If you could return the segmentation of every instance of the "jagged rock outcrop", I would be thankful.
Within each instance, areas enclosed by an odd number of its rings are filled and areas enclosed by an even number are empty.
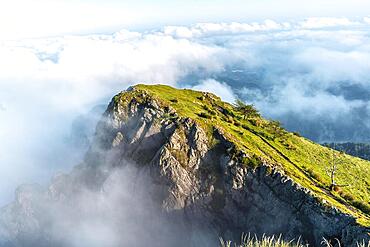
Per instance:
[[[132,175],[137,183],[146,184],[144,194],[163,217],[167,217],[169,224],[178,226],[182,231],[184,241],[177,242],[177,246],[206,246],[206,241],[211,246],[216,243],[218,235],[228,239],[239,239],[241,232],[249,232],[257,234],[281,234],[288,239],[300,237],[317,247],[324,237],[328,239],[338,238],[344,246],[355,246],[357,240],[369,240],[368,229],[358,226],[354,218],[324,204],[315,198],[309,190],[295,183],[280,170],[263,160],[258,168],[248,167],[241,161],[247,154],[241,152],[235,153],[235,144],[229,140],[222,129],[213,129],[213,143],[202,125],[193,119],[179,116],[173,108],[166,106],[146,92],[131,88],[136,97],[114,97],[98,126],[93,144],[87,154],[84,162],[70,174],[57,176],[46,191],[39,190],[28,195],[27,190],[22,189],[16,201],[2,212],[2,219],[8,222],[7,229],[12,234],[9,239],[16,239],[15,246],[31,235],[35,244],[45,233],[46,222],[40,221],[40,205],[35,202],[46,199],[33,200],[35,196],[44,197],[51,202],[68,203],[85,188],[92,191],[109,191],[107,184],[115,170],[123,168],[129,164],[134,164],[136,170]]]
[[[289,239],[299,236],[313,244],[319,245],[323,237],[340,239],[347,246],[354,245],[357,241],[369,238],[366,230],[356,226],[355,219],[331,207],[326,207],[312,196],[308,190],[300,186],[278,171],[272,170],[267,163],[255,169],[248,168],[237,159],[231,152],[234,144],[228,141],[220,130],[216,129],[214,134],[219,143],[213,147],[209,142],[205,132],[193,119],[176,117],[176,112],[171,109],[162,109],[159,103],[143,92],[140,96],[143,102],[132,101],[128,103],[112,101],[106,113],[106,121],[102,122],[98,132],[96,143],[103,143],[104,149],[116,154],[114,156],[128,158],[134,162],[142,165],[144,170],[150,174],[155,184],[160,185],[157,189],[162,197],[158,199],[164,209],[168,211],[180,210],[191,219],[197,219],[208,224],[218,232],[237,239],[241,232],[248,231],[259,234],[282,234]],[[164,118],[165,114],[174,115],[173,119]],[[120,159],[115,158],[113,163]]]

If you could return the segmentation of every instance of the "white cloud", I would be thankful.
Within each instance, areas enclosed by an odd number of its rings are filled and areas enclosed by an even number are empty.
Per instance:
[[[303,28],[313,29],[318,28],[323,28],[341,26],[341,27],[359,24],[360,23],[352,21],[347,18],[343,18],[325,17],[311,17],[313,18],[308,18],[299,24]]]
[[[200,91],[210,92],[215,94],[221,98],[222,100],[230,103],[234,103],[236,99],[236,96],[235,96],[231,87],[225,83],[217,81],[213,79],[208,79],[200,81],[198,85],[192,87],[192,89]]]
[[[193,30],[190,28],[182,26],[166,26],[164,29],[164,33],[168,35],[181,38],[191,38],[194,36],[200,35],[201,34],[200,31]]]
[[[364,17],[363,20],[365,23],[370,24],[370,17]]]
[[[23,0],[16,0],[12,1],[2,1],[0,11],[0,40],[50,36],[63,34],[94,31],[99,32],[114,27],[130,25],[133,22],[137,22],[144,15],[148,17],[151,14],[143,10],[139,11],[135,8],[128,9],[123,6],[118,7],[114,4],[97,4],[86,1],[64,1],[54,0],[50,1],[42,0],[27,1]]]
[[[273,108],[271,107],[271,103],[263,102],[265,111],[263,111],[269,115],[275,115],[277,116],[292,113],[304,116],[305,119],[316,119],[324,117],[334,120],[338,119],[338,113],[341,116],[351,113],[352,108],[361,106],[364,104],[360,100],[356,100],[349,102],[342,96],[336,96],[323,90],[319,90],[313,94],[310,94],[298,83],[291,82],[278,89],[274,92],[280,100],[276,102]]]
[[[311,71],[312,76],[324,83],[335,83],[339,81],[354,81],[367,84],[370,79],[370,74],[366,71],[370,70],[370,51],[359,51],[355,50],[351,51],[344,51],[313,47],[314,48],[309,48],[295,56],[295,61]]]
[[[0,9],[0,39],[9,39],[31,37],[42,37],[65,34],[100,32],[110,32],[122,28],[130,28],[157,27],[162,23],[167,23],[171,25],[180,25],[199,22],[239,22],[243,23],[266,18],[281,20],[301,19],[315,15],[333,17],[343,16],[352,17],[364,15],[368,15],[367,11],[370,7],[369,1],[363,0],[327,0],[323,2],[318,0],[312,0],[303,7],[301,2],[292,0],[268,1],[239,0],[219,1],[204,0],[200,1],[187,1],[181,0],[175,1],[163,0],[154,2],[147,0],[126,1],[110,0],[101,1],[93,0],[13,0],[11,1],[2,1]]]
[[[203,36],[218,35],[224,35],[241,34],[251,32],[276,30],[289,28],[290,24],[285,22],[281,24],[276,22],[272,20],[266,20],[262,23],[255,22],[251,23],[240,23],[236,22],[226,23],[200,23],[196,24],[191,27],[179,26],[168,26],[164,28],[164,33],[178,38],[198,38]]]
[[[255,22],[249,23],[232,22],[228,23],[200,23],[190,26],[167,26],[162,29],[164,34],[179,38],[190,39],[212,36],[237,35],[252,33],[275,31],[294,31],[301,32],[307,29],[316,29],[325,30],[333,28],[337,28],[337,31],[343,29],[348,29],[349,27],[357,28],[364,28],[370,22],[370,18],[366,17],[356,20],[351,20],[347,18],[329,17],[311,17],[313,18],[308,18],[302,21],[278,22],[268,19],[260,23]]]

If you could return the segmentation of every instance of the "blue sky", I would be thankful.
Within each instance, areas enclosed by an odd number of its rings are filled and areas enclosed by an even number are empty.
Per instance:
[[[2,1],[0,3],[0,39],[12,39],[28,37],[43,37],[63,34],[90,33],[107,33],[116,31],[123,28],[127,28],[136,30],[160,27],[164,25],[186,25],[198,22],[229,22],[233,21],[242,22],[261,21],[265,19],[283,20],[302,19],[315,16],[344,17],[356,18],[366,16],[370,7],[370,1],[362,0],[313,0],[309,1],[289,0],[211,0],[195,0],[179,1],[159,0],[155,1],[143,0],[130,1],[108,0],[101,1],[93,0],[36,0],[32,1],[24,0]]]

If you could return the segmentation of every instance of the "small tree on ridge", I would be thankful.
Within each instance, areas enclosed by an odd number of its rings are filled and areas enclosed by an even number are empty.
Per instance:
[[[343,164],[341,157],[343,154],[343,152],[340,152],[339,155],[336,151],[332,150],[332,158],[330,162],[328,167],[326,169],[326,174],[329,176],[330,180],[330,187],[329,185],[330,190],[334,190],[335,187],[340,187],[349,186],[347,185],[340,185],[336,183],[336,177],[338,170]]]
[[[260,115],[259,111],[255,108],[253,104],[247,105],[249,104],[246,104],[242,101],[238,99],[235,103],[236,110],[240,112],[243,116],[243,119],[258,117],[260,117]]]

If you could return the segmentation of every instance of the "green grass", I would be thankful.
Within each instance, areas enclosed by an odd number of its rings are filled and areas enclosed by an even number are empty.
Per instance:
[[[303,187],[308,188],[319,201],[328,206],[334,206],[343,212],[355,216],[360,224],[370,227],[370,162],[344,154],[340,156],[342,164],[337,173],[337,184],[345,184],[350,186],[341,187],[336,191],[329,191],[330,180],[325,171],[330,163],[334,152],[340,153],[315,143],[295,133],[290,133],[279,127],[277,122],[258,118],[244,119],[233,105],[223,102],[216,95],[185,89],[176,89],[169,86],[159,85],[137,85],[134,92],[124,92],[118,95],[114,99],[124,105],[134,97],[137,101],[143,100],[143,93],[159,102],[160,106],[175,109],[179,117],[190,117],[199,123],[207,133],[210,143],[214,143],[213,136],[215,128],[222,129],[227,138],[235,144],[236,148],[235,152],[245,152],[252,158],[242,161],[248,166],[253,168],[266,161],[273,167],[282,171]]]
[[[244,235],[243,233],[240,243],[233,243],[230,241],[225,241],[222,239],[220,239],[220,246],[223,247],[308,247],[309,245],[302,244],[299,239],[295,241],[294,240],[288,241],[284,241],[281,236],[275,237],[277,236],[262,236],[260,239],[256,236],[251,236],[250,234]],[[324,238],[320,246],[327,247],[335,247],[333,246],[341,247],[339,240],[333,241],[329,241]],[[357,247],[370,247],[370,241],[366,243],[362,242],[356,244]]]
[[[307,247],[307,245],[301,244],[299,240],[295,241],[284,241],[281,236],[275,237],[277,236],[263,236],[259,239],[258,237],[249,235],[242,235],[240,244],[234,243],[234,244],[230,241],[225,241],[221,239],[220,238],[221,246],[222,247]]]

